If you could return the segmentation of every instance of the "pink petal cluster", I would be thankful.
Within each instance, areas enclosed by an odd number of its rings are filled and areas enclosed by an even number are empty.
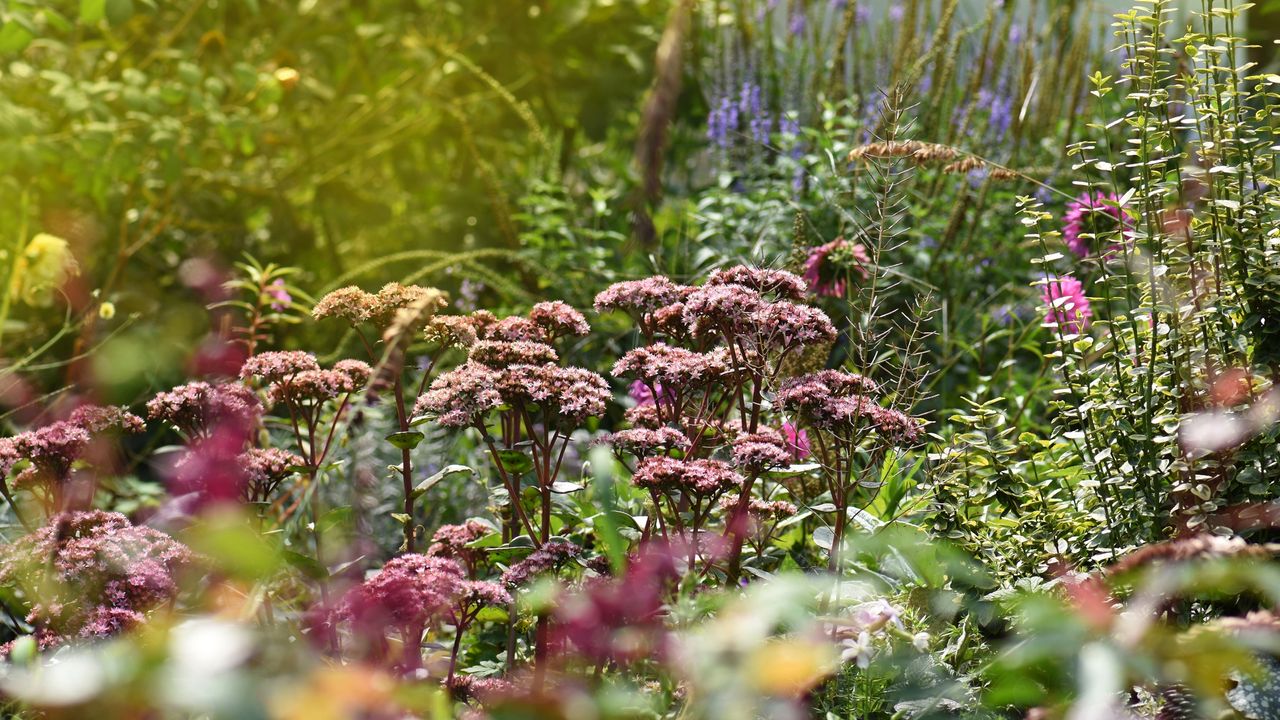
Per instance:
[[[641,459],[656,454],[665,454],[673,450],[686,450],[690,445],[690,440],[681,432],[671,427],[662,427],[654,429],[639,427],[618,431],[608,439],[615,448],[632,454]]]
[[[680,300],[685,289],[664,276],[654,276],[645,279],[619,282],[610,286],[595,297],[594,305],[597,311],[620,310],[628,313],[638,320],[643,316]]]
[[[417,554],[405,554],[388,561],[378,573],[350,591],[343,600],[338,612],[339,618],[349,620],[358,632],[381,635],[390,627],[420,636],[422,630],[451,607],[465,578],[462,566],[454,560]],[[418,650],[415,646],[411,653],[416,655]]]
[[[498,373],[483,364],[469,361],[456,368],[437,377],[426,392],[418,398],[415,407],[415,414],[434,417],[440,424],[449,427],[465,427],[474,424],[476,420],[502,405],[503,400],[497,389]]]
[[[718,460],[707,459],[685,460],[659,456],[644,459],[638,464],[632,479],[633,484],[641,488],[658,490],[663,492],[680,491],[703,497],[713,497],[744,484],[744,479],[727,464]]]
[[[785,440],[779,433],[766,429],[759,432],[739,436],[732,442],[731,451],[734,465],[754,475],[758,475],[766,470],[791,465],[791,455],[786,448]]]
[[[262,502],[267,500],[284,479],[295,473],[297,468],[305,466],[305,461],[297,455],[278,448],[251,448],[240,455],[237,462],[242,469],[244,477],[244,489],[242,494],[248,502]]]
[[[855,437],[866,430],[875,430],[882,440],[891,443],[909,443],[919,439],[923,433],[923,428],[918,420],[896,410],[883,407],[870,395],[878,390],[875,383],[860,375],[832,370],[826,370],[787,380],[776,394],[777,402],[784,408],[801,416],[813,426],[844,437]]]
[[[759,292],[742,285],[732,284],[716,285],[705,285],[694,290],[684,301],[684,318],[695,336],[711,331],[718,331],[728,336],[746,328],[753,314],[766,305]]]
[[[864,246],[860,244],[853,244],[842,238],[838,238],[830,242],[812,249],[805,262],[803,276],[811,293],[820,296],[841,297],[845,295],[848,277],[856,271],[864,281],[869,278],[870,259]],[[833,255],[837,257],[847,255],[846,261],[838,264],[834,261]]]
[[[258,378],[268,383],[280,382],[306,371],[319,371],[320,367],[314,355],[304,351],[268,351],[249,357],[242,366],[239,374],[241,379]]]
[[[1048,309],[1046,323],[1053,326],[1060,326],[1064,333],[1077,334],[1088,328],[1092,313],[1090,302],[1084,292],[1083,282],[1071,276],[1048,279],[1042,287],[1041,292],[1042,300]]]
[[[581,336],[587,335],[590,331],[590,326],[581,312],[561,301],[548,301],[535,304],[529,313],[529,319],[541,327],[552,339],[572,335]]]
[[[469,352],[469,359],[496,370],[519,364],[528,365],[539,365],[558,361],[558,354],[551,346],[541,342],[523,341],[481,340],[472,345]]]
[[[147,404],[148,418],[168,422],[190,437],[206,435],[216,426],[229,422],[248,424],[254,423],[261,411],[261,405],[255,393],[247,387],[238,383],[212,384],[200,381],[194,381],[157,394]]]
[[[0,586],[23,592],[31,606],[26,621],[36,627],[41,644],[47,647],[71,640],[109,636],[141,623],[148,613],[172,602],[179,592],[175,574],[195,561],[190,549],[153,528],[133,526],[122,514],[99,511],[58,514],[44,527],[14,542],[0,553]]]
[[[88,404],[77,407],[68,418],[68,422],[83,428],[93,436],[111,430],[132,433],[138,433],[145,430],[145,424],[142,419],[120,406],[100,406]]]
[[[581,548],[566,540],[553,538],[534,551],[524,559],[510,566],[502,575],[502,582],[509,587],[520,587],[528,585],[534,579],[558,569],[571,560],[581,555]]]
[[[1079,257],[1088,257],[1091,253],[1090,243],[1098,238],[1091,236],[1101,236],[1117,231],[1123,233],[1132,223],[1119,205],[1119,196],[1114,193],[1099,191],[1086,191],[1067,204],[1063,219],[1063,240],[1070,250]]]
[[[526,317],[510,316],[497,321],[488,328],[482,336],[489,339],[513,342],[546,343],[551,339],[547,330],[541,325]]]
[[[719,380],[727,369],[720,355],[701,353],[663,343],[656,343],[652,345],[636,348],[628,352],[614,364],[611,373],[617,377],[634,377],[653,388],[659,386],[666,388],[692,388]]]
[[[771,295],[778,299],[799,300],[805,298],[807,287],[805,281],[800,277],[788,271],[762,268],[753,268],[745,266],[736,266],[731,268],[716,270],[708,278],[705,285],[710,286],[733,284],[745,287],[764,295]]]

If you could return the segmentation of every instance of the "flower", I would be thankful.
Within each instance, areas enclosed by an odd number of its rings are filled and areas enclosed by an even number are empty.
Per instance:
[[[1061,327],[1063,331],[1069,334],[1077,334],[1087,329],[1092,313],[1090,302],[1084,293],[1082,281],[1070,276],[1047,279],[1042,288],[1042,299],[1048,308],[1046,324],[1056,327]]]
[[[339,617],[351,621],[359,631],[382,633],[386,627],[419,631],[450,607],[464,580],[463,567],[453,560],[413,553],[399,556],[387,562],[378,573],[350,591],[344,599],[338,611]],[[419,651],[415,643],[412,652]]]
[[[744,479],[724,462],[710,459],[686,460],[658,456],[644,459],[638,465],[632,478],[633,484],[641,488],[665,491],[677,490],[703,496],[716,496],[730,489],[743,486]]]
[[[323,402],[360,389],[353,380],[359,377],[359,368],[349,367],[346,372],[335,369],[323,369],[302,371],[273,384],[270,389],[270,396],[273,401],[278,402],[294,403],[306,400],[317,402]]]
[[[541,325],[527,318],[516,316],[511,316],[498,321],[488,327],[485,337],[489,339],[516,342],[525,342],[545,344],[550,338],[547,330]]]
[[[426,551],[427,556],[452,558],[463,561],[470,573],[474,574],[475,568],[484,561],[486,554],[483,549],[467,547],[470,543],[494,532],[494,528],[486,522],[475,519],[470,519],[461,524],[449,524],[440,526],[433,535],[431,544]]]
[[[1085,191],[1067,204],[1063,219],[1063,240],[1071,251],[1082,258],[1090,255],[1090,242],[1118,231],[1122,234],[1131,225],[1131,221],[1119,205],[1120,197],[1114,193],[1099,191]],[[1113,245],[1112,249],[1119,248]]]
[[[792,422],[784,422],[781,427],[781,433],[784,439],[786,448],[792,458],[793,462],[799,462],[811,456],[811,448],[808,433]]]
[[[731,268],[714,271],[706,281],[705,286],[713,286],[731,284],[739,285],[754,290],[763,295],[772,295],[778,299],[799,300],[804,298],[807,288],[803,279],[790,272],[782,270],[736,266]]]
[[[185,546],[156,529],[134,526],[123,514],[100,511],[56,514],[48,524],[0,551],[0,587],[21,588],[31,605],[25,620],[35,627],[39,644],[46,648],[76,639],[102,637],[118,633],[144,621],[147,614],[171,602],[179,592],[175,574],[195,561],[193,553]]]
[[[616,448],[642,458],[659,453],[664,453],[674,450],[686,450],[690,445],[690,441],[683,433],[673,428],[665,427],[653,429],[639,427],[619,431],[610,436],[609,441]]]
[[[442,425],[449,427],[463,427],[473,424],[480,418],[501,405],[504,400],[496,388],[498,375],[495,371],[480,363],[469,361],[454,369],[439,376],[432,382],[427,392],[420,396],[415,406],[415,414],[433,416]]]
[[[320,367],[313,354],[303,351],[268,351],[249,357],[242,366],[239,374],[242,379],[257,377],[269,383],[279,382],[305,371],[319,371]]]
[[[31,306],[47,306],[52,303],[53,292],[62,286],[68,278],[78,272],[78,267],[66,240],[50,234],[41,233],[34,236],[16,259],[16,264],[11,273],[12,283],[8,291],[11,298],[20,299]]]
[[[620,310],[638,317],[680,300],[683,288],[664,276],[654,276],[645,279],[619,282],[610,286],[595,296],[594,305],[597,311]]]
[[[766,305],[752,313],[751,320],[754,331],[753,341],[761,352],[776,349],[785,352],[797,347],[833,342],[836,337],[836,331],[829,317],[818,308],[783,301]]]
[[[110,406],[82,405],[74,410],[69,417],[68,421],[85,429],[88,433],[95,435],[103,433],[109,430],[118,430],[123,432],[138,433],[145,430],[145,425],[142,419],[131,413],[124,407]]]
[[[339,361],[333,365],[332,370],[345,376],[349,381],[354,391],[364,387],[372,374],[372,368],[366,363],[362,361],[353,359],[345,359]]]
[[[785,446],[785,442],[780,434],[768,429],[760,432],[744,435],[735,439],[732,444],[732,457],[735,465],[753,475],[757,475],[769,469],[790,465],[791,456]]]
[[[577,424],[591,417],[604,415],[612,394],[606,381],[596,373],[580,368],[564,368],[549,363],[540,365],[512,365],[498,375],[498,390],[504,403],[510,405],[534,404],[540,407],[546,416],[552,416],[558,423]]]
[[[270,305],[271,309],[277,312],[285,311],[291,304],[293,300],[287,289],[284,279],[277,279],[265,288],[265,293],[272,301]]]
[[[912,639],[912,646],[919,652],[924,653],[929,651],[929,644],[931,640],[931,635],[927,632],[917,632]]]
[[[545,343],[529,341],[481,340],[472,345],[468,356],[470,360],[494,369],[501,369],[514,365],[538,365],[555,362],[559,359],[555,350]]]
[[[377,300],[373,295],[355,286],[348,286],[331,292],[322,297],[313,308],[312,315],[315,319],[334,318],[344,319],[354,326],[368,321],[375,311]]]
[[[614,364],[611,373],[617,377],[634,376],[650,387],[688,388],[718,381],[727,369],[720,355],[696,352],[683,348],[670,346],[664,343],[655,344],[634,349],[628,352]]]
[[[570,335],[584,336],[590,332],[590,327],[582,313],[562,301],[549,301],[535,304],[529,313],[529,319],[544,329],[552,339]]]
[[[830,242],[811,250],[804,264],[803,279],[807,282],[809,291],[819,296],[841,297],[845,294],[847,278],[854,272],[858,273],[864,280],[868,279],[870,259],[863,244],[852,244],[840,237]]]
[[[862,631],[854,638],[848,638],[841,641],[841,660],[845,662],[854,661],[858,667],[864,669],[868,667],[874,650],[871,643],[870,634],[866,631]]]
[[[478,337],[475,320],[470,316],[436,316],[430,321],[425,329],[425,336],[428,341],[446,347],[454,347],[467,348],[477,342]]]
[[[11,449],[18,457],[30,460],[31,466],[18,475],[15,482],[18,486],[42,482],[62,483],[69,480],[72,464],[81,456],[91,440],[91,435],[85,428],[67,421],[58,421],[45,426],[18,434],[11,439]]]
[[[736,284],[703,285],[691,293],[684,301],[684,318],[687,325],[691,327],[694,335],[699,336],[709,330],[718,331],[726,336],[730,336],[746,328],[751,315],[765,305],[759,292],[745,286]]]
[[[206,435],[220,424],[232,422],[244,425],[252,424],[262,410],[258,398],[251,389],[238,383],[212,384],[200,381],[194,381],[157,394],[146,404],[149,419],[163,421],[172,424],[189,437]]]
[[[240,455],[237,460],[238,465],[243,469],[244,483],[243,495],[247,501],[261,502],[266,500],[286,477],[294,473],[296,468],[305,466],[305,461],[297,455],[277,448],[251,448]]]
[[[581,554],[581,549],[569,541],[561,539],[551,539],[524,559],[508,568],[502,575],[502,582],[511,587],[525,586],[535,578],[558,569],[565,563]]]

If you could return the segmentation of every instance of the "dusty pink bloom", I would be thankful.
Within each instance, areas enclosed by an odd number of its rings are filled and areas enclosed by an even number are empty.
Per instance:
[[[650,404],[639,405],[628,409],[624,411],[624,419],[626,423],[633,427],[655,429],[663,426],[663,420],[659,417],[656,404],[648,403]]]
[[[0,480],[4,480],[17,462],[22,459],[15,448],[11,438],[0,438]]]
[[[197,436],[168,470],[169,491],[174,496],[189,495],[199,508],[214,504],[235,502],[244,497],[249,469],[242,458],[249,433],[248,428],[234,423],[224,423],[214,427],[207,435]]]
[[[0,550],[0,586],[23,592],[31,606],[25,620],[35,626],[42,645],[46,647],[68,641],[107,636],[143,623],[148,613],[172,602],[179,590],[174,575],[194,561],[191,551],[165,534],[150,528],[133,526],[125,516],[115,513],[93,511],[55,515],[46,526]]]
[[[482,581],[462,581],[459,585],[458,593],[456,602],[463,608],[477,608],[485,606],[506,606],[511,604],[512,600],[511,596],[504,586],[496,582]]]
[[[641,458],[660,453],[664,454],[672,450],[686,450],[690,445],[690,441],[683,433],[673,428],[665,427],[654,429],[639,427],[619,431],[610,436],[609,442],[616,448]]]
[[[397,282],[391,282],[383,286],[376,295],[370,318],[378,326],[384,328],[391,325],[401,310],[415,308],[419,310],[423,321],[427,321],[433,313],[446,305],[446,300],[443,294],[434,288],[426,288],[415,285],[403,285]]]
[[[456,674],[447,680],[447,687],[454,699],[459,702],[476,701],[483,703],[512,694],[516,688],[510,681],[497,677],[482,677]]]
[[[272,299],[271,305],[271,309],[277,312],[285,311],[292,304],[292,296],[288,293],[284,279],[277,279],[266,288],[266,295]]]
[[[643,459],[638,465],[632,479],[633,484],[638,487],[663,491],[677,490],[705,497],[715,496],[743,484],[745,480],[722,461],[708,459],[682,460],[660,456]]]
[[[484,549],[467,547],[470,543],[495,532],[494,528],[486,523],[475,519],[471,519],[459,524],[441,525],[432,536],[432,543],[425,553],[430,556],[451,558],[462,561],[466,565],[469,575],[474,575],[476,569],[486,561],[486,553]]]
[[[587,335],[590,331],[590,327],[582,313],[562,301],[548,301],[535,304],[529,314],[529,319],[543,328],[550,337],[556,338],[572,335]]]
[[[756,433],[741,435],[733,441],[731,451],[734,465],[752,475],[757,475],[767,470],[789,465],[791,457],[785,446],[785,442],[781,435],[771,430],[766,429]]]
[[[624,576],[617,578],[596,578],[585,582],[579,591],[566,596],[554,609],[553,643],[565,649],[573,648],[590,662],[627,664],[638,661],[667,658],[671,637],[664,622],[666,593],[679,579],[674,552],[666,547],[647,544],[631,557]]]
[[[789,502],[783,501],[773,501],[753,498],[748,502],[747,511],[750,518],[757,523],[763,521],[774,521],[790,517],[798,512],[796,506]],[[719,504],[722,509],[728,511],[736,510],[739,498],[727,496],[720,500]]]
[[[752,340],[760,346],[759,350],[763,352],[773,349],[788,350],[798,347],[834,341],[837,332],[828,316],[821,309],[784,301],[765,305],[751,315],[753,334]]]
[[[240,370],[240,378],[245,379],[256,377],[270,383],[283,381],[303,371],[319,371],[320,367],[313,354],[302,351],[268,351],[252,356],[246,360]]]
[[[453,560],[417,554],[405,554],[388,561],[378,573],[350,591],[345,598],[339,610],[339,616],[352,622],[357,631],[382,633],[388,628],[420,631],[437,619],[451,606],[465,579],[462,566]],[[411,652],[418,652],[416,645]]]
[[[245,482],[243,494],[246,500],[253,502],[262,502],[268,499],[283,480],[296,472],[296,468],[305,466],[305,461],[297,455],[277,448],[251,448],[240,455],[237,460],[243,472]]]
[[[372,374],[372,368],[366,363],[362,361],[353,359],[346,359],[336,362],[331,369],[346,376],[355,390],[358,390],[364,387]]]
[[[137,433],[145,430],[145,425],[142,419],[131,413],[125,407],[111,406],[82,405],[74,410],[69,417],[68,421],[83,428],[92,435],[103,433],[109,430],[115,430],[132,433]]]
[[[663,276],[655,276],[644,279],[619,282],[610,286],[596,296],[594,304],[597,311],[620,310],[628,313],[637,318],[682,299],[682,287]]]
[[[1046,323],[1053,326],[1061,326],[1064,333],[1077,334],[1088,328],[1092,313],[1090,302],[1085,295],[1082,282],[1071,276],[1048,279],[1042,287],[1042,300],[1048,308]]]
[[[812,249],[805,262],[803,276],[811,293],[820,296],[841,297],[845,294],[848,276],[855,271],[865,280],[869,278],[870,259],[864,246],[860,244],[852,244],[842,238],[838,238],[828,243]]]
[[[692,292],[684,302],[684,318],[696,337],[712,330],[730,336],[746,328],[753,313],[762,308],[765,304],[757,291],[741,285],[731,284],[703,286]]]
[[[444,346],[453,347],[468,348],[477,342],[478,338],[477,324],[472,316],[435,316],[428,324],[425,330],[426,339],[430,342]]]
[[[90,433],[82,427],[68,421],[58,421],[45,426],[18,434],[11,439],[12,450],[19,457],[31,461],[31,467],[19,474],[15,484],[24,485],[44,482],[63,483],[69,479],[72,465],[82,455],[92,439]]]
[[[691,338],[691,329],[685,321],[684,315],[686,307],[683,302],[676,302],[658,309],[653,312],[650,317],[653,330],[674,339],[683,340]]]
[[[548,363],[540,365],[514,365],[500,371],[497,387],[504,403],[512,405],[535,404],[563,423],[578,424],[589,418],[603,415],[613,395],[606,381],[596,373],[580,368],[564,368]]]
[[[1063,239],[1065,243],[1072,252],[1081,257],[1088,257],[1091,253],[1090,244],[1100,238],[1121,233],[1130,228],[1131,222],[1118,204],[1120,199],[1115,193],[1099,191],[1086,191],[1068,203],[1064,214]]]
[[[480,340],[470,347],[469,358],[470,360],[494,369],[500,369],[519,364],[526,365],[537,365],[556,362],[559,356],[551,346],[541,342],[524,341]]]
[[[353,325],[361,324],[369,321],[377,310],[378,301],[375,296],[355,286],[349,286],[328,293],[317,302],[312,311],[312,316],[317,319],[332,318],[343,319]]]
[[[785,380],[776,395],[777,402],[783,407],[795,411],[811,413],[822,411],[833,398],[874,393],[879,389],[873,381],[861,375],[834,370],[824,370]]]
[[[465,427],[473,424],[479,419],[500,406],[503,400],[497,389],[498,375],[494,370],[475,362],[467,362],[451,371],[438,376],[416,403],[415,414],[433,416],[440,424],[451,427]]]
[[[805,297],[807,288],[803,279],[788,271],[762,268],[752,268],[744,266],[738,266],[714,271],[704,284],[708,286],[734,284],[749,288],[763,295],[772,295],[778,299],[800,300]]]
[[[149,418],[170,423],[189,436],[206,435],[217,425],[228,422],[252,424],[262,410],[255,392],[240,383],[212,384],[200,381],[194,381],[157,394],[146,404]]]
[[[617,377],[631,376],[643,381],[652,388],[660,385],[666,388],[689,388],[717,381],[727,371],[721,356],[693,351],[660,343],[634,349],[628,352],[614,364],[611,373]]]
[[[347,372],[336,370],[312,370],[302,371],[272,385],[269,394],[273,402],[295,403],[304,401],[321,402],[333,399],[360,389],[352,379],[359,376],[358,369],[349,367]]]
[[[581,549],[569,541],[561,539],[552,539],[534,551],[523,560],[514,564],[503,573],[502,582],[509,587],[520,587],[545,574],[556,571],[565,564],[581,554]]]
[[[550,339],[550,335],[544,327],[527,318],[516,316],[511,316],[498,321],[489,327],[485,336],[488,339],[513,342],[521,341],[525,342],[546,344]]]
[[[807,458],[811,455],[810,441],[807,432],[791,422],[784,422],[781,427],[781,433],[784,438],[787,450],[791,456],[793,462],[800,462]]]

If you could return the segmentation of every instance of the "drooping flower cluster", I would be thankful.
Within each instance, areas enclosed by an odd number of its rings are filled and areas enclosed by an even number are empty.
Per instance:
[[[1090,302],[1084,291],[1083,283],[1075,277],[1068,276],[1047,279],[1041,290],[1042,300],[1048,309],[1046,323],[1051,326],[1060,327],[1063,333],[1078,334],[1087,329],[1093,314]]]
[[[147,404],[148,418],[170,423],[189,438],[207,436],[214,428],[226,423],[248,425],[254,423],[261,410],[261,405],[256,395],[250,388],[238,383],[211,384],[203,381],[194,381],[155,395]]]
[[[1086,191],[1068,203],[1063,218],[1063,240],[1072,252],[1082,258],[1095,254],[1093,245],[1100,239],[1109,238],[1119,240],[1133,224],[1119,204],[1120,198],[1115,193],[1096,191]],[[1119,246],[1119,242],[1112,242],[1108,252]]]
[[[22,592],[30,610],[25,619],[35,627],[39,645],[48,647],[66,642],[109,636],[130,628],[143,621],[148,614],[172,602],[178,594],[177,574],[195,561],[189,548],[153,528],[134,526],[122,514],[97,511],[58,514],[47,525],[0,551],[0,586]]]
[[[849,280],[856,274],[863,280],[869,279],[871,261],[864,245],[852,243],[842,238],[838,238],[830,242],[812,249],[805,262],[803,276],[811,293],[820,296],[841,297],[845,295]]]
[[[305,461],[298,455],[276,448],[252,448],[239,455],[238,462],[244,477],[243,497],[249,502],[264,502],[270,497],[283,480],[297,472],[298,468],[305,467]]]

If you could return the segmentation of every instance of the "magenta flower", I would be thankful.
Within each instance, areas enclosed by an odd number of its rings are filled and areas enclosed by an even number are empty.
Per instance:
[[[1079,257],[1086,257],[1090,255],[1090,243],[1098,238],[1120,231],[1122,234],[1132,223],[1119,205],[1119,197],[1114,193],[1098,191],[1086,191],[1067,204],[1064,216],[1063,239],[1068,248]],[[1108,252],[1118,249],[1118,245],[1113,244]]]
[[[265,294],[272,299],[270,307],[273,311],[280,312],[286,310],[291,304],[293,300],[287,290],[286,285],[283,279],[277,279],[265,288]]]
[[[864,246],[860,244],[852,244],[842,238],[837,238],[829,243],[812,249],[805,262],[803,276],[811,293],[819,296],[840,297],[845,294],[848,276],[855,271],[864,280],[868,279],[870,259]]]
[[[811,456],[811,446],[807,432],[792,422],[786,422],[781,425],[781,431],[785,442],[785,446],[795,463],[801,461]]]
[[[1082,282],[1070,275],[1048,279],[1042,288],[1042,299],[1049,308],[1046,319],[1046,323],[1055,327],[1060,325],[1066,333],[1077,334],[1087,329],[1092,313],[1089,299],[1085,296]]]

